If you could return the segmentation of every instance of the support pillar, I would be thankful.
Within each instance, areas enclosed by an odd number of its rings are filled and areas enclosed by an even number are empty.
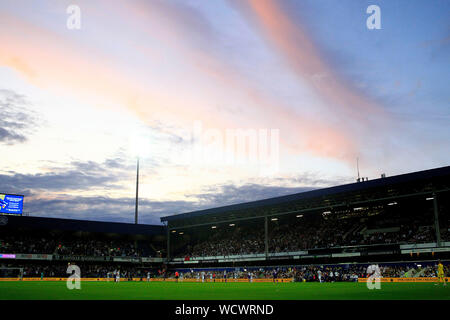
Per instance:
[[[170,258],[170,233],[169,224],[167,224],[167,252],[166,259],[167,257],[167,262],[169,262]]]
[[[268,257],[268,249],[269,251],[268,244],[268,218],[266,215],[264,219],[265,229],[265,252],[266,260]]]
[[[435,229],[436,241],[439,248],[441,245],[440,224],[439,226],[439,212],[438,206],[437,197],[436,193],[433,193],[433,197],[434,215],[434,221]]]

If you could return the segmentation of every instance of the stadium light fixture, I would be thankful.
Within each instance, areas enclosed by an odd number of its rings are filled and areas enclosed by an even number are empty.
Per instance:
[[[433,200],[435,198],[433,197],[427,197],[426,200]]]
[[[295,216],[298,218],[302,218],[304,216],[301,214]]]
[[[210,228],[215,229],[217,228],[217,226],[213,226]]]
[[[150,149],[152,138],[152,134],[151,129],[147,126],[141,123],[136,123],[133,129],[130,130],[129,141],[129,151],[133,157],[138,157],[142,158],[150,156]]]
[[[271,221],[277,221],[279,219],[277,218],[272,218]]]

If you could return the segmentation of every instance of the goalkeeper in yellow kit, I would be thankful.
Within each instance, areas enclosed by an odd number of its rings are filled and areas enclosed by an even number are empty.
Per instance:
[[[438,273],[437,271],[438,279],[439,283],[443,282],[443,285],[446,286],[444,275],[444,269],[443,265],[441,261],[439,261],[438,264]]]

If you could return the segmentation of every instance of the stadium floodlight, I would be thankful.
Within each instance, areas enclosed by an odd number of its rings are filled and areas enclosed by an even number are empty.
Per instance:
[[[129,150],[132,156],[142,158],[150,156],[150,151],[151,141],[154,141],[151,136],[151,131],[148,126],[139,123],[130,131],[129,140]]]
[[[435,198],[433,197],[427,197],[426,200],[433,200]]]
[[[217,226],[213,226],[210,228],[215,229],[217,228]]]
[[[298,218],[302,218],[304,216],[301,214],[295,216]]]
[[[397,202],[393,201],[395,202],[391,202],[387,204],[390,206],[395,205],[397,205]]]
[[[271,221],[277,221],[279,219],[277,218],[272,218]]]

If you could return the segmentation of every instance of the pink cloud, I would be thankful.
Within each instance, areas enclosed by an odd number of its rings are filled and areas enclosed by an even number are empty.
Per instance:
[[[157,77],[147,65],[143,65],[139,77],[123,73],[123,65],[119,65],[98,47],[76,44],[49,29],[4,14],[0,16],[3,23],[8,26],[10,32],[0,34],[0,41],[5,44],[0,53],[0,62],[18,71],[34,85],[51,90],[69,90],[101,107],[110,108],[109,102],[126,107],[148,123],[167,120],[181,124],[192,124],[193,120],[203,120],[207,126],[219,128],[280,128],[282,141],[290,153],[309,153],[319,156],[348,160],[352,158],[357,147],[346,129],[323,118],[314,117],[285,104],[256,88],[251,81],[225,61],[205,49],[208,42],[215,40],[212,30],[203,31],[207,21],[190,23],[198,18],[192,10],[183,11],[161,2],[140,3],[114,8],[125,17],[133,17],[130,25],[142,39],[153,39],[184,58],[185,63],[196,69],[202,81],[210,80],[218,90],[229,95],[231,99],[243,99],[245,115],[233,113],[218,113],[213,94],[192,83],[195,77],[188,76],[178,82],[194,90],[185,95],[180,94],[182,88],[168,88],[164,90],[157,90],[140,81],[145,73],[150,77]],[[300,64],[299,69],[304,68],[303,73],[315,75],[329,72],[318,58],[314,58],[314,51],[312,47],[301,53],[305,58],[313,57],[311,64]],[[143,43],[132,48],[150,57],[160,56]],[[277,35],[287,30],[294,32],[289,25],[277,26],[270,15],[264,19],[274,25]],[[339,88],[333,87],[328,94],[337,99],[347,99],[351,93],[337,94]],[[295,56],[297,49],[282,42],[288,52]],[[120,34],[113,39],[120,46]],[[192,36],[196,37],[193,44],[189,40]],[[203,37],[199,32],[207,32]],[[260,14],[267,15],[264,9]]]
[[[277,50],[299,78],[306,82],[313,88],[329,107],[331,112],[337,115],[344,113],[346,117],[367,122],[370,116],[385,117],[384,110],[373,101],[350,86],[347,81],[338,75],[328,63],[322,58],[321,53],[311,40],[299,21],[293,22],[289,15],[284,12],[278,1],[266,0],[250,0],[246,2],[234,2],[249,19],[254,21],[271,46]]]

